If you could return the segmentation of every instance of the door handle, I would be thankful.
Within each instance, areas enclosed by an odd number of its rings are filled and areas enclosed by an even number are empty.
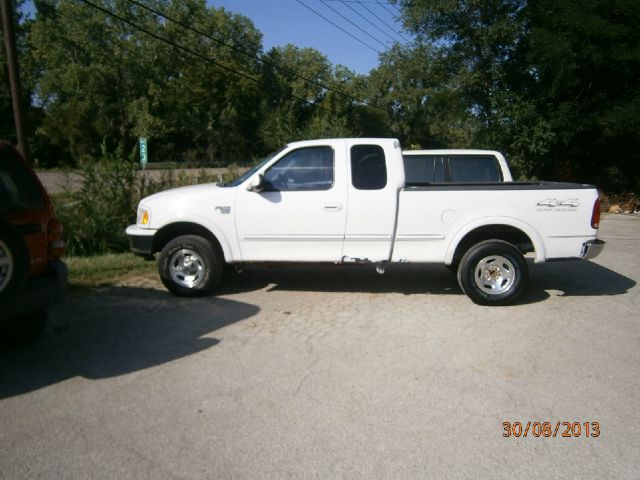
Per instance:
[[[325,205],[323,208],[324,211],[333,212],[338,212],[342,210],[342,205],[340,204],[327,204],[329,205]]]

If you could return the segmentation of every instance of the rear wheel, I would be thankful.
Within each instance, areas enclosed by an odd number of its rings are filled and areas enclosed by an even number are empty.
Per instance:
[[[473,302],[482,305],[505,305],[513,302],[525,288],[528,280],[528,269],[526,261],[520,251],[510,243],[499,240],[488,240],[475,245],[466,252],[460,263],[457,276],[460,286]]]
[[[166,288],[177,296],[201,296],[212,292],[219,282],[221,277],[224,263],[218,250],[205,238],[193,235],[184,235],[171,240],[163,249],[160,255],[158,264],[160,277]]]

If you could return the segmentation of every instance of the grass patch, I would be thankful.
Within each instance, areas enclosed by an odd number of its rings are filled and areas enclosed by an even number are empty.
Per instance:
[[[68,257],[64,259],[69,269],[69,282],[72,291],[84,291],[102,287],[148,282],[157,280],[158,276],[155,262],[145,260],[130,253],[108,254],[84,257]]]

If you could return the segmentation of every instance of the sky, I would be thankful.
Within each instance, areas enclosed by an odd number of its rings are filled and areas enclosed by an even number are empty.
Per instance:
[[[290,43],[300,47],[312,47],[326,55],[331,63],[343,65],[358,73],[365,74],[378,65],[379,54],[393,44],[393,40],[408,44],[409,35],[402,31],[402,27],[397,18],[399,13],[397,7],[382,0],[217,0],[207,0],[208,5],[218,8],[222,7],[231,12],[241,14],[249,18],[263,35],[263,47],[265,51],[275,46],[282,46]],[[348,20],[359,26],[362,30],[351,24]],[[337,28],[344,29],[356,38]]]

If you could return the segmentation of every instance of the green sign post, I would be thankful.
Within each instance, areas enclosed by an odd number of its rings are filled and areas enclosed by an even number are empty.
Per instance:
[[[148,162],[147,145],[147,138],[141,137],[139,139],[139,145],[140,163],[143,169],[145,169]]]

